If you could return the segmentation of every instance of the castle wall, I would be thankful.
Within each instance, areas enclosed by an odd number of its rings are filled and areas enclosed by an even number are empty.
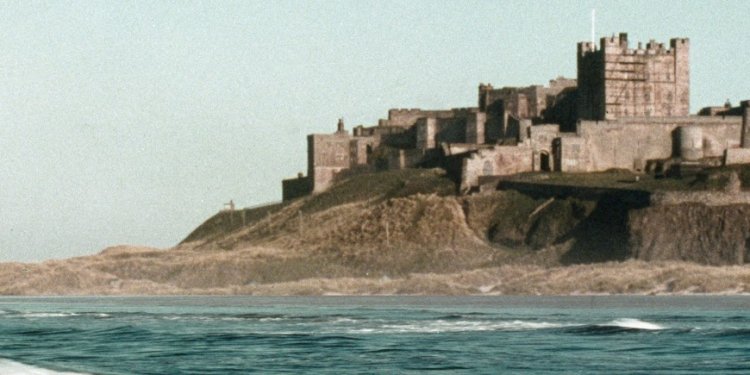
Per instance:
[[[416,149],[398,149],[389,147],[384,150],[387,160],[387,168],[393,170],[411,168],[417,167],[419,163],[423,160],[424,154],[422,150]]]
[[[586,172],[590,169],[592,164],[591,155],[587,148],[586,139],[575,136],[561,137],[555,141],[554,152],[556,166],[555,170],[565,172],[575,173]]]
[[[547,171],[560,170],[556,167],[559,156],[555,152],[553,145],[554,140],[560,136],[559,125],[555,124],[544,124],[540,125],[528,126],[527,130],[528,132],[529,143],[532,151],[532,171]]]
[[[466,143],[466,132],[467,114],[462,114],[462,115],[450,118],[440,118],[436,119],[436,128],[435,141],[437,144],[445,142],[452,143]]]
[[[313,183],[312,193],[318,193],[322,192],[326,190],[332,185],[335,180],[337,175],[341,172],[348,169],[343,167],[315,167],[313,174],[311,175]]]
[[[495,89],[490,85],[480,85],[479,92],[480,109],[487,112],[494,102],[503,101],[503,110],[507,112],[511,115],[520,119],[531,118],[541,118],[548,106],[554,103],[554,98],[566,89],[576,87],[576,80],[559,77],[556,79],[550,80],[548,88],[541,85],[535,85],[524,87],[504,87],[499,89]]]
[[[486,112],[477,112],[471,114],[466,118],[465,129],[465,141],[468,143],[481,144],[485,144],[485,136]]]
[[[725,159],[725,165],[742,164],[750,164],[750,148],[733,148],[726,150]]]
[[[391,126],[408,128],[415,125],[418,119],[427,117],[436,118],[448,118],[455,117],[454,110],[424,110],[416,108],[414,109],[390,109],[388,112],[388,119],[379,121],[379,126]]]
[[[304,177],[300,176],[296,178],[282,180],[282,200],[286,201],[308,195],[313,191],[313,186],[312,179],[308,176]]]
[[[462,191],[467,191],[473,187],[479,187],[479,177],[484,176],[496,176],[509,175],[531,171],[533,162],[532,157],[533,152],[529,144],[522,144],[515,146],[497,146],[487,149],[481,149],[467,157],[463,159],[460,187]]]
[[[600,50],[596,51],[596,45],[592,42],[580,42],[577,47],[577,81],[578,85],[577,112],[580,119],[600,120],[605,118],[604,81],[604,66],[603,55]]]
[[[369,155],[372,151],[375,146],[375,137],[352,137],[350,141],[350,166],[354,167],[358,165],[364,165],[368,163]]]
[[[423,117],[418,119],[414,127],[416,130],[415,140],[416,138],[415,147],[421,150],[426,150],[438,147],[440,143],[466,143],[469,138],[473,141],[467,142],[478,144],[484,143],[485,114],[474,108],[451,109],[451,116],[433,117]]]
[[[555,124],[546,124],[542,125],[529,126],[529,131],[531,143],[534,152],[546,151],[550,152],[552,151],[551,146],[554,139],[560,136],[559,125]]]
[[[501,139],[515,138],[519,136],[517,124],[519,120],[532,119],[536,122],[545,119],[548,111],[559,117],[565,117],[564,120],[568,120],[570,109],[556,108],[561,104],[569,105],[566,103],[562,103],[563,93],[576,88],[576,80],[560,77],[549,81],[549,87],[538,85],[523,87],[504,87],[496,90],[490,85],[480,84],[479,89],[479,107],[481,112],[486,112],[485,141],[491,143]]]
[[[437,128],[436,118],[422,118],[417,121],[416,128],[416,148],[425,150],[428,149],[432,149],[436,147],[435,136]]]
[[[729,165],[734,164],[746,164],[750,163],[750,101],[741,101],[739,110],[740,110],[742,117],[740,148],[730,148],[726,150],[725,157],[725,164]]]
[[[308,136],[308,176],[312,177],[313,183],[313,193],[321,192],[325,190],[332,184],[337,173],[344,169],[349,168],[351,164],[350,153],[350,142],[351,138],[346,133],[330,134],[331,135],[312,134]]]
[[[586,121],[579,123],[577,134],[582,140],[575,140],[575,137],[561,138],[561,148],[564,155],[563,159],[574,160],[573,154],[567,154],[566,145],[577,145],[580,149],[578,164],[568,163],[563,166],[562,172],[585,172],[604,171],[611,168],[634,169],[650,160],[664,160],[679,155],[679,128],[689,126],[700,127],[703,134],[703,157],[722,157],[726,149],[738,146],[741,127],[741,118],[737,117],[716,118],[691,116],[690,117],[654,118],[634,118],[600,122]]]

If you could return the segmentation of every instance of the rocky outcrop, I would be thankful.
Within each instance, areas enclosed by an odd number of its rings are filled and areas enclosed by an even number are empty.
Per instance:
[[[628,224],[629,236],[629,245],[633,257],[644,261],[665,260],[680,260],[712,265],[741,264],[750,261],[750,205],[744,204],[738,205],[710,206],[699,203],[682,203],[684,204],[656,206],[630,211]]]

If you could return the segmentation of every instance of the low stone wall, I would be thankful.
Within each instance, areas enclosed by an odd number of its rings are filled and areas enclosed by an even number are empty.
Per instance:
[[[286,201],[308,195],[312,192],[313,188],[313,183],[311,177],[299,177],[297,178],[282,180],[282,196],[283,201]]]
[[[736,164],[746,164],[750,163],[750,148],[731,148],[726,150],[725,159],[725,164],[729,165]]]
[[[517,146],[496,146],[491,149],[481,149],[474,153],[469,157],[463,159],[461,184],[460,189],[463,191],[479,186],[479,176],[506,176],[531,171],[533,167],[532,152],[531,148],[527,145],[522,144]]]

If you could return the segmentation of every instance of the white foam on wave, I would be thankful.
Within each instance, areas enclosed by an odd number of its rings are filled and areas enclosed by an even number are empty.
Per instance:
[[[75,313],[53,312],[29,312],[27,313],[23,313],[22,315],[23,317],[32,318],[44,318],[65,317],[77,316],[80,314]]]
[[[332,323],[337,324],[349,324],[358,323],[358,321],[354,319],[342,317],[340,317],[335,319],[334,319]]]
[[[108,318],[112,315],[105,313],[90,313],[86,312],[82,313],[70,312],[23,312],[21,313],[17,313],[19,317],[28,318],[61,318],[72,317],[85,316],[97,318]]]
[[[637,319],[627,318],[623,318],[612,321],[604,326],[611,326],[625,328],[629,329],[648,330],[662,330],[666,328],[657,324],[644,321]]]
[[[437,321],[417,322],[402,324],[385,324],[379,327],[371,327],[354,329],[349,332],[354,333],[430,333],[453,332],[501,331],[519,331],[558,328],[564,325],[557,323],[523,321],[519,320],[494,322],[495,321],[455,321],[435,320]]]
[[[275,322],[288,320],[288,318],[282,317],[266,317],[258,319],[261,322]]]
[[[0,359],[0,374],[25,375],[87,375],[86,373],[74,372],[62,372],[29,365],[7,359]]]

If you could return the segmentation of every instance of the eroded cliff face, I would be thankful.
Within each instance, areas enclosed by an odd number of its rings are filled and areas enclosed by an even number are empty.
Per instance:
[[[524,261],[553,265],[616,261],[624,260],[630,257],[628,245],[627,218],[631,205],[616,197],[604,196],[597,199],[559,198],[536,198],[511,190],[494,192],[478,196],[470,196],[463,198],[465,211],[469,226],[488,242],[512,248],[518,253],[523,255]]]
[[[698,203],[682,203],[684,204],[656,206],[630,211],[628,224],[629,238],[629,247],[634,258],[647,261],[662,260],[680,260],[712,265],[743,264],[750,261],[750,205],[709,206]]]
[[[534,200],[524,195],[505,192],[489,195],[484,198],[474,197],[466,199],[468,218],[473,229],[485,232],[487,241],[525,250],[527,254],[546,252],[546,263],[563,265],[636,259],[646,261],[685,261],[708,265],[741,265],[750,262],[750,204],[718,202],[708,201],[701,203],[701,196],[690,195],[696,202],[657,204],[645,208],[617,197],[607,196],[586,200],[571,198],[562,199]],[[483,227],[471,222],[472,214],[478,207],[493,211],[491,218]]]

